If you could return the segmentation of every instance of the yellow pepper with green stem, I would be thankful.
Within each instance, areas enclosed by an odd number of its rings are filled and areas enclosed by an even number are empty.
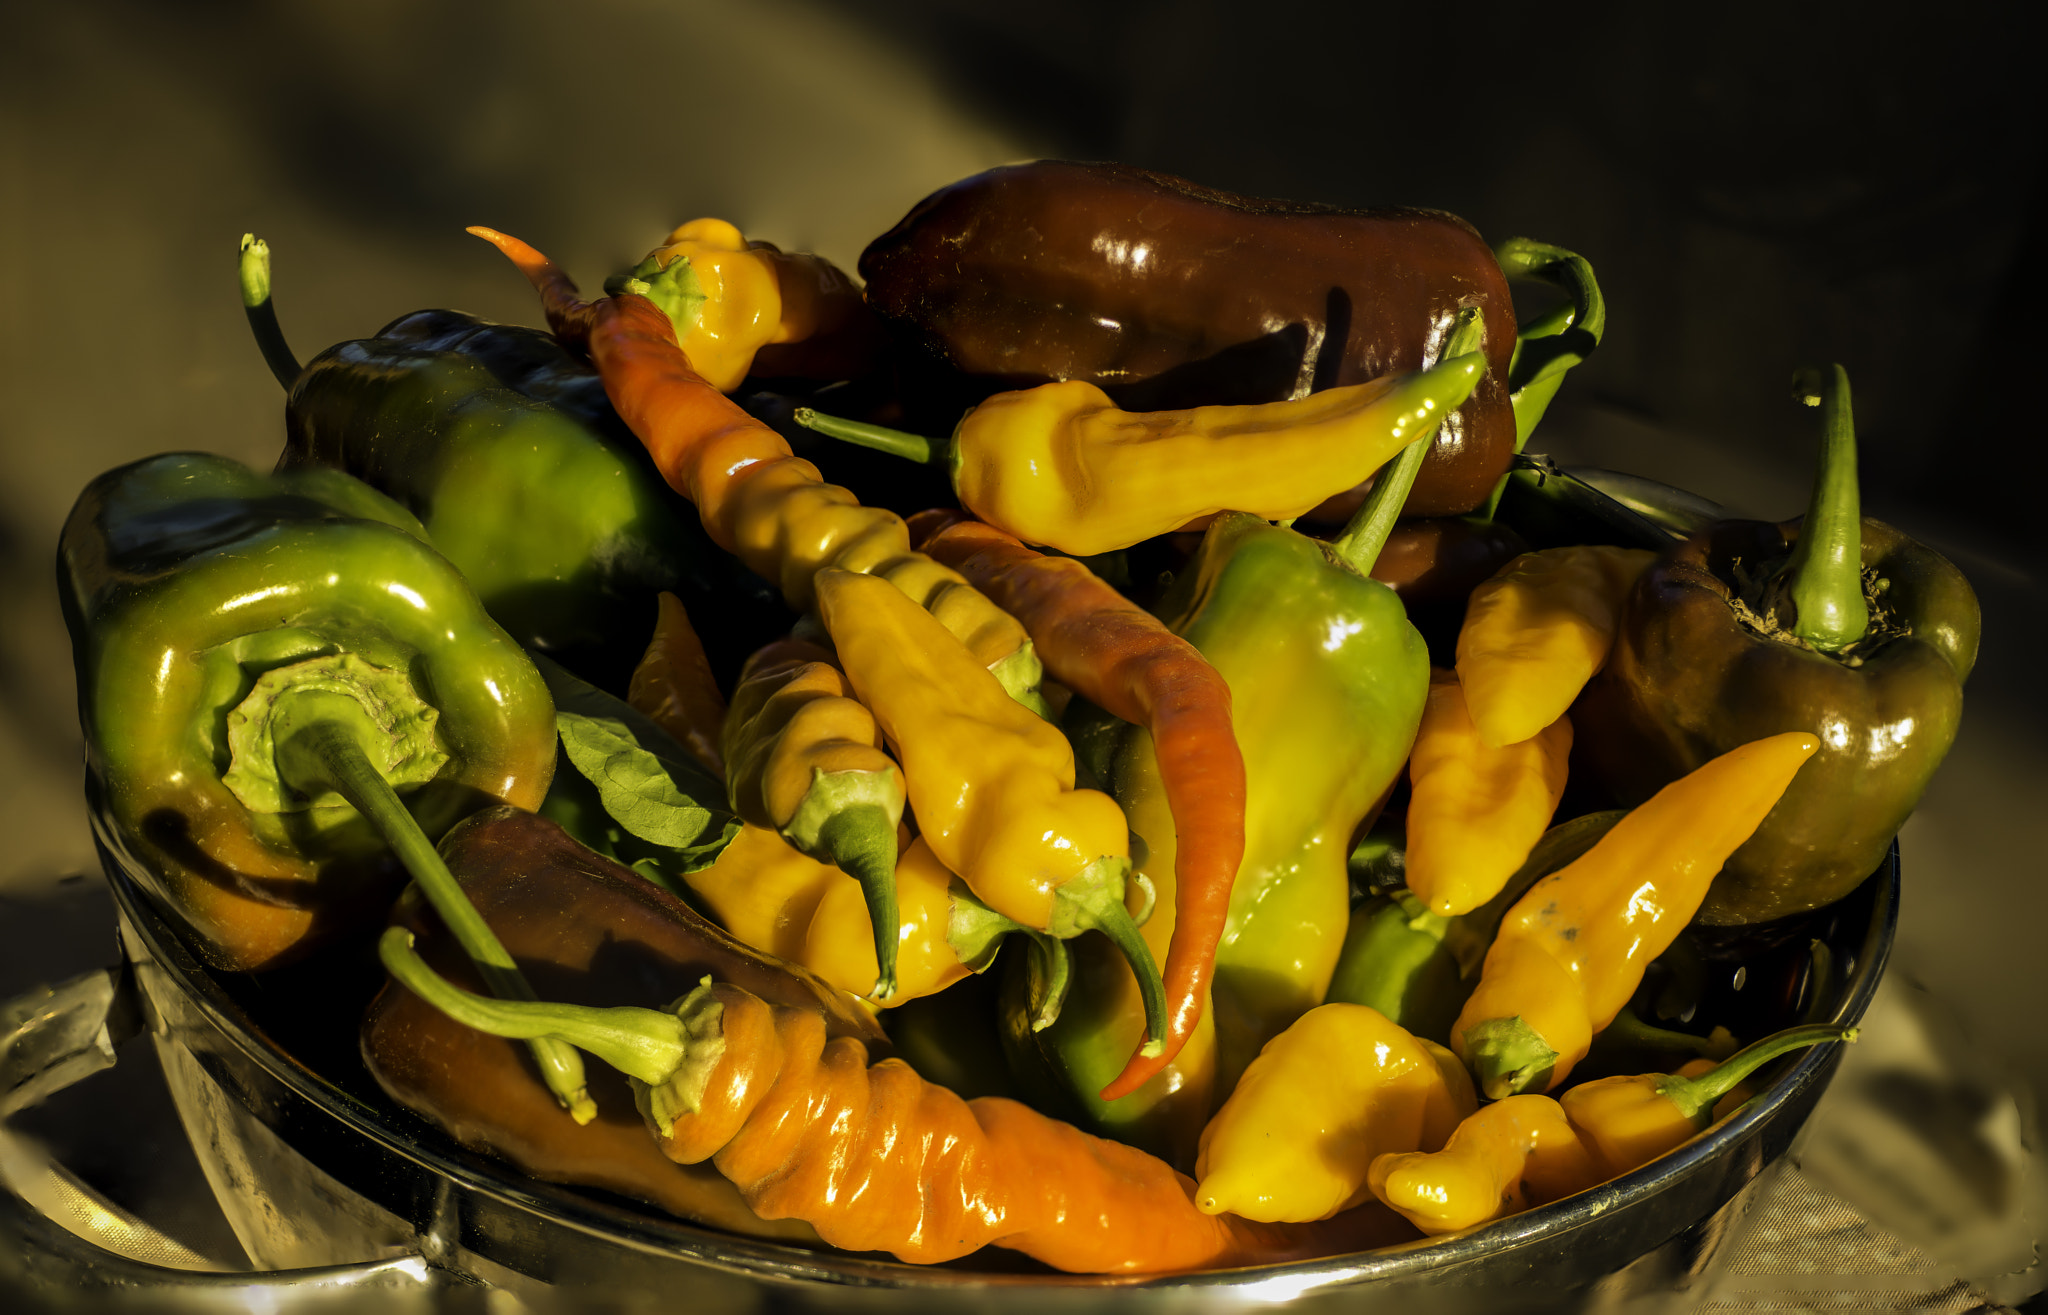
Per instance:
[[[1586,1054],[1593,1035],[1613,1021],[1640,983],[1647,964],[1668,949],[1696,912],[1727,856],[1755,830],[1820,743],[1812,733],[1792,731],[1758,740],[1725,754],[1672,783],[1622,819],[1582,858],[1533,885],[1506,916],[1485,959],[1480,981],[1452,1028],[1452,1045],[1490,1098],[1557,1088]]]

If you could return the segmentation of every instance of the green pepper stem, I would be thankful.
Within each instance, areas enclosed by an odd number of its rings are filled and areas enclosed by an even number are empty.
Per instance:
[[[270,257],[267,243],[246,233],[241,240],[239,275],[245,313],[265,361],[280,384],[289,392],[301,372],[301,366],[285,340],[272,303]]]
[[[1387,466],[1383,467],[1365,501],[1331,546],[1336,556],[1362,576],[1369,575],[1404,506],[1443,417],[1460,405],[1484,375],[1485,361],[1479,353],[1484,343],[1485,327],[1481,311],[1469,307],[1461,311],[1444,344],[1438,363],[1426,373],[1467,374],[1467,388],[1454,402],[1428,408],[1433,417]]]
[[[886,1000],[895,994],[900,919],[895,879],[897,826],[881,806],[858,805],[837,811],[818,827],[817,841],[820,851],[829,855],[831,862],[859,882],[870,918],[879,973],[870,993],[872,998]]]
[[[1869,621],[1862,580],[1860,499],[1849,385],[1845,369],[1837,363],[1824,371],[1808,368],[1795,377],[1795,392],[1806,405],[1819,405],[1822,415],[1821,458],[1811,500],[1786,570],[1789,595],[1796,610],[1793,634],[1822,652],[1836,653],[1865,637]]]
[[[1023,933],[1028,939],[1029,951],[1033,957],[1035,969],[1030,978],[1032,993],[1029,1003],[1030,1025],[1034,1032],[1048,1029],[1058,1020],[1071,986],[1071,955],[1065,943],[1047,934],[1027,930]]]
[[[458,1023],[489,1035],[519,1040],[547,1039],[585,1050],[626,1075],[654,1087],[672,1080],[689,1056],[689,1040],[682,1020],[674,1013],[635,1007],[603,1008],[527,1000],[492,999],[461,990],[434,972],[414,950],[412,933],[403,927],[390,927],[379,940],[379,957],[395,980]]]
[[[1508,389],[1516,423],[1515,453],[1519,454],[1560,388],[1565,374],[1592,354],[1605,332],[1605,303],[1590,262],[1566,249],[1524,238],[1514,238],[1496,248],[1495,257],[1508,278],[1551,283],[1569,295],[1569,303],[1520,326],[1509,369]],[[1505,474],[1476,515],[1488,521],[1492,520],[1507,484]]]
[[[947,942],[963,966],[979,974],[993,962],[1004,937],[1014,933],[1028,937],[1035,970],[1031,982],[1030,1019],[1032,1031],[1042,1031],[1057,1021],[1067,995],[1071,977],[1071,957],[1063,942],[1048,934],[1030,929],[990,908],[956,877],[949,887],[950,909]]]
[[[1053,913],[1046,930],[1052,936],[1064,939],[1089,929],[1102,932],[1127,960],[1139,988],[1146,1019],[1146,1039],[1139,1052],[1149,1058],[1163,1052],[1168,1023],[1166,994],[1157,963],[1124,901],[1129,860],[1104,856],[1082,873],[1055,888]]]
[[[1717,1102],[1763,1064],[1789,1051],[1827,1042],[1853,1042],[1858,1037],[1858,1028],[1827,1025],[1808,1025],[1789,1029],[1758,1041],[1731,1056],[1713,1069],[1692,1079],[1671,1075],[1656,1084],[1657,1092],[1671,1101],[1689,1119],[1698,1124]]]
[[[951,442],[821,413],[807,406],[794,409],[793,420],[799,425],[824,435],[923,464],[942,464],[950,460]]]
[[[1508,1096],[1547,1089],[1559,1054],[1532,1025],[1518,1015],[1508,1018],[1486,1019],[1467,1028],[1463,1035],[1462,1056],[1480,1089],[1489,1100],[1502,1100]]]
[[[293,788],[310,795],[329,788],[339,793],[375,827],[476,966],[493,993],[510,1000],[534,1001],[534,992],[390,784],[371,761],[358,738],[367,732],[366,720],[317,719],[293,730],[278,746],[279,770]],[[548,1088],[579,1123],[587,1123],[597,1112],[585,1086],[581,1059],[568,1044],[538,1036],[530,1046]]]

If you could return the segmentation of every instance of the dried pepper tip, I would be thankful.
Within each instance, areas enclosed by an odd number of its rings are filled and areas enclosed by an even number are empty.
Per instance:
[[[1057,1022],[1071,982],[1071,959],[1065,944],[1052,936],[1027,928],[990,908],[956,877],[949,889],[951,908],[946,940],[961,964],[977,974],[991,966],[1005,936],[1016,932],[1029,940],[1034,968],[1028,1009],[1032,1031],[1042,1031]]]
[[[1547,1088],[1559,1055],[1532,1026],[1519,1016],[1509,1018],[1484,1020],[1468,1029],[1463,1038],[1464,1057],[1479,1088],[1488,1099],[1497,1100],[1528,1092],[1541,1092]]]
[[[1809,506],[1786,568],[1786,592],[1796,609],[1791,628],[1797,637],[1823,653],[1837,653],[1865,638],[1870,618],[1863,585],[1860,498],[1850,388],[1845,370],[1837,363],[1824,370],[1805,368],[1795,378],[1795,394],[1804,404],[1821,408],[1822,429],[1820,462]]]
[[[630,1006],[602,1008],[540,1001],[491,999],[460,989],[439,976],[417,955],[410,930],[391,926],[380,939],[378,949],[381,961],[394,980],[452,1019],[481,1033],[517,1040],[549,1039],[585,1050],[632,1079],[642,1111],[669,1136],[676,1118],[699,1109],[710,1073],[723,1054],[722,1008],[709,977],[664,1011]]]
[[[1792,1028],[1755,1042],[1705,1073],[1690,1078],[1677,1075],[1666,1076],[1655,1084],[1655,1089],[1699,1128],[1704,1128],[1716,1104],[1762,1065],[1790,1051],[1828,1042],[1853,1043],[1859,1035],[1858,1028],[1828,1025],[1810,1025]]]
[[[1089,930],[1102,931],[1125,957],[1137,981],[1146,1017],[1145,1039],[1138,1054],[1149,1059],[1163,1053],[1168,1025],[1168,1007],[1162,977],[1150,949],[1138,929],[1138,923],[1126,906],[1126,884],[1132,866],[1129,858],[1105,855],[1075,877],[1054,888],[1053,905],[1046,932],[1062,940]]]
[[[289,392],[302,371],[300,364],[286,342],[276,316],[272,299],[270,255],[267,243],[251,234],[244,234],[241,240],[239,270],[241,294],[246,316],[267,364],[280,384]]]

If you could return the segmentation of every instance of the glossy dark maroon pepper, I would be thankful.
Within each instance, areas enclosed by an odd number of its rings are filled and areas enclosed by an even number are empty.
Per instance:
[[[1409,515],[1457,515],[1479,506],[1505,471],[1514,451],[1515,425],[1506,383],[1516,324],[1508,283],[1487,245],[1467,223],[1447,213],[1410,209],[1351,210],[1234,195],[1129,166],[1046,161],[989,170],[933,193],[865,251],[859,264],[870,304],[925,372],[912,395],[952,375],[947,406],[1001,389],[1075,378],[1096,383],[1128,410],[1271,401],[1421,367],[1432,360],[1458,309],[1477,305],[1485,315],[1490,372],[1469,401],[1444,422],[1405,509]]]

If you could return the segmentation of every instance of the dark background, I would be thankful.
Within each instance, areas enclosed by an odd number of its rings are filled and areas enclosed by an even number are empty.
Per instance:
[[[25,976],[105,944],[100,908],[49,897],[57,878],[91,868],[68,655],[49,570],[59,524],[79,488],[102,468],[161,449],[202,447],[268,466],[280,441],[281,397],[246,335],[233,281],[236,240],[251,228],[274,246],[279,310],[301,357],[429,304],[533,323],[525,285],[461,228],[486,222],[532,240],[593,286],[684,219],[707,213],[850,267],[862,246],[929,190],[994,163],[1043,155],[1121,159],[1233,190],[1337,203],[1431,205],[1462,213],[1493,241],[1521,233],[1578,249],[1598,268],[1611,308],[1605,346],[1569,383],[1534,447],[1688,486],[1746,513],[1783,517],[1802,508],[1814,431],[1787,391],[1795,365],[1840,359],[1853,379],[1869,511],[1937,544],[1969,572],[1985,600],[1985,647],[1959,747],[1903,839],[1909,890],[1897,964],[1944,996],[1989,1053],[2048,1083],[2042,849],[2048,770],[2038,669],[2047,596],[2034,502],[2048,468],[2041,423],[2043,77],[2016,5],[1352,5],[1295,1],[1006,5],[953,0],[537,3],[5,3],[0,5],[0,776],[0,952]]]

